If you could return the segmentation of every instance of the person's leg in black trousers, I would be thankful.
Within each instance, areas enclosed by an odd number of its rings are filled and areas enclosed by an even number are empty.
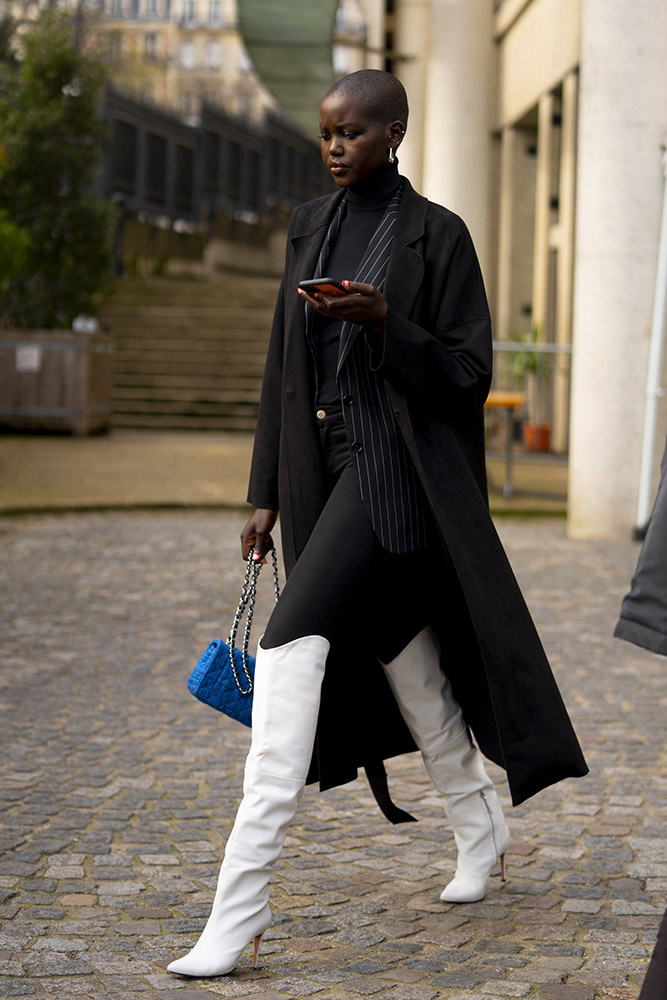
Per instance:
[[[372,586],[382,552],[361,502],[356,471],[347,464],[338,477],[326,506],[276,605],[258,647],[254,679],[251,747],[245,766],[244,793],[226,849],[211,915],[193,951],[169,965],[169,971],[192,976],[215,976],[231,971],[249,940],[257,942],[271,922],[267,883],[302,793],[312,754],[320,701],[320,690],[331,640],[338,637]],[[399,617],[392,630],[399,645],[409,641],[411,625]],[[394,556],[391,563],[407,559],[403,556]]]

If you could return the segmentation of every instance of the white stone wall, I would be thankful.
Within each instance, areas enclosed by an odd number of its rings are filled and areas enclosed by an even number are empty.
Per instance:
[[[625,0],[582,0],[579,134],[573,336],[573,367],[570,460],[569,532],[575,537],[611,537],[628,535],[635,521],[646,374],[662,197],[661,142],[667,139],[667,6],[663,0],[647,0],[641,5],[628,4]]]
[[[472,235],[483,271],[489,267],[489,183],[491,152],[490,111],[492,56],[492,0],[432,0],[429,30],[429,46],[425,77],[423,170],[423,193],[432,200],[444,205],[463,217]]]

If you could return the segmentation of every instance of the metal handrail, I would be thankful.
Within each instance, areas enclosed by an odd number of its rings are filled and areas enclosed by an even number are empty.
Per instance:
[[[505,340],[493,340],[493,347],[494,351],[509,351],[532,353],[550,353],[554,354],[559,353],[570,355],[572,354],[572,344],[561,344],[538,342],[528,342]]]

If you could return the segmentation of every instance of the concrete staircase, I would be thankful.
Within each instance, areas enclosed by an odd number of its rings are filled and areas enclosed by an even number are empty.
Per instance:
[[[103,309],[101,320],[113,337],[115,348],[113,414],[113,425],[133,428],[254,430],[262,376],[278,283],[278,279],[226,273],[210,281],[175,278],[119,280],[115,296]]]

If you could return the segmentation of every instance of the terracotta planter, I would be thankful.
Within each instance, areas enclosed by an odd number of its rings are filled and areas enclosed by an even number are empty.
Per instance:
[[[550,436],[551,428],[549,424],[536,424],[526,421],[523,425],[524,444],[526,451],[536,453],[544,453],[550,451]]]
[[[8,430],[57,431],[81,435],[108,430],[111,426],[112,374],[112,340],[104,333],[82,333],[65,330],[0,330],[0,427]]]

